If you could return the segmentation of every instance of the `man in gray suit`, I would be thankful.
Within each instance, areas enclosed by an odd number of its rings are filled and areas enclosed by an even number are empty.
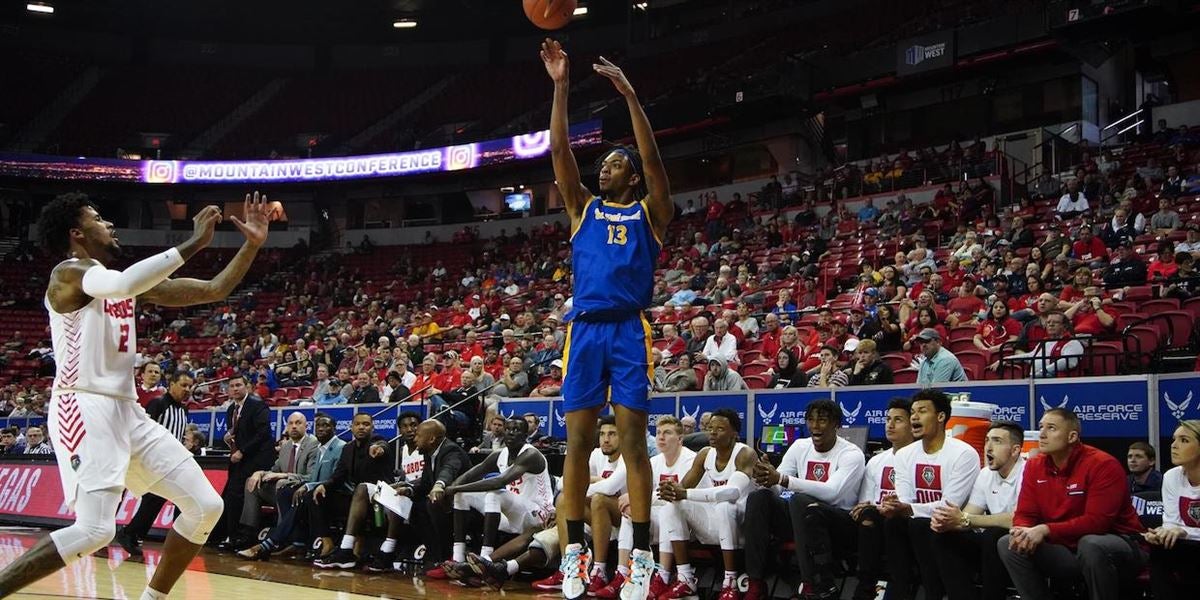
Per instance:
[[[307,472],[300,481],[283,480],[277,484],[277,493],[274,500],[278,511],[278,521],[264,541],[238,552],[238,557],[250,560],[266,560],[271,553],[279,552],[283,555],[303,555],[308,547],[309,540],[305,526],[296,527],[295,519],[302,500],[312,488],[331,477],[339,461],[345,441],[336,436],[336,423],[329,415],[319,412],[314,416],[314,427],[316,446]],[[281,452],[284,457],[289,455]]]
[[[316,463],[320,444],[315,436],[307,433],[307,420],[303,413],[295,412],[289,416],[286,425],[287,438],[282,444],[277,459],[270,469],[257,471],[250,476],[246,483],[246,491],[240,523],[254,530],[259,529],[261,520],[261,505],[275,502],[278,487],[289,482],[298,484],[311,472]]]

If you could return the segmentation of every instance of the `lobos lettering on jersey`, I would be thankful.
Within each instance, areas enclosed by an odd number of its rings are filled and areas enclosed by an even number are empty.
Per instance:
[[[942,497],[942,483],[940,475],[940,465],[932,464],[919,464],[915,464],[916,503],[923,504],[939,501]]]
[[[424,465],[423,461],[415,461],[403,465],[405,475],[411,475],[421,473],[423,470]]]
[[[1181,520],[1187,527],[1200,527],[1200,499],[1196,499],[1180,496],[1179,501],[1179,512]]]
[[[659,474],[659,483],[666,481],[672,481],[677,483],[679,482],[679,478],[677,474]]]
[[[829,477],[829,468],[831,463],[827,462],[814,462],[807,462],[807,468],[805,478],[810,481],[827,482]]]
[[[888,496],[895,495],[895,476],[896,478],[894,467],[885,465],[881,478],[879,503]]]
[[[104,299],[104,312],[110,316],[117,319],[126,319],[134,316],[133,301],[132,297],[127,299],[115,301]]]

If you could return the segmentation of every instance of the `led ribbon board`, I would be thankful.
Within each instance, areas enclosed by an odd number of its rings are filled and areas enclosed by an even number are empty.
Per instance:
[[[285,183],[402,177],[416,174],[464,170],[542,157],[548,153],[550,147],[549,130],[544,130],[503,139],[407,152],[343,157],[286,160],[236,161],[130,160],[34,155],[0,154],[0,177],[164,184]],[[601,120],[593,120],[572,126],[569,131],[571,147],[582,148],[602,142]]]

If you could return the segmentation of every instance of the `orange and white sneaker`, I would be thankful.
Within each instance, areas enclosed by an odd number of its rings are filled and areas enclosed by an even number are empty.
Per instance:
[[[651,552],[646,550],[634,550],[630,557],[630,573],[628,579],[620,590],[620,600],[654,600],[651,591],[655,580],[662,582],[661,577],[656,577],[656,566]]]
[[[566,548],[560,564],[560,571],[562,575],[562,589],[563,597],[567,600],[579,600],[586,597],[590,581],[589,572],[591,565],[591,558],[590,551],[581,544],[569,544]]]

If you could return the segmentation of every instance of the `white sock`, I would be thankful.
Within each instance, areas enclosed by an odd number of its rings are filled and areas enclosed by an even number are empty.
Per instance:
[[[670,584],[671,579],[671,575],[669,571],[661,568],[658,572],[658,576],[659,576],[665,584]]]
[[[724,576],[723,587],[729,587],[735,585],[738,574],[736,571],[729,571],[724,571]]]
[[[465,561],[466,550],[466,546],[465,542],[455,542],[453,545],[452,557],[455,562],[461,562]]]
[[[593,575],[598,575],[602,578],[604,578],[607,572],[606,569],[606,563],[602,562],[594,562],[591,573]]]
[[[625,565],[621,565],[617,567],[617,571],[624,577],[628,578],[630,574],[630,570],[629,566]]]
[[[166,593],[160,592],[153,589],[148,586],[143,593],[140,600],[167,600],[168,596]]]
[[[343,536],[340,545],[341,549],[349,550],[353,549],[355,540],[355,536],[347,534]]]
[[[696,577],[694,569],[690,563],[686,564],[681,564],[677,566],[677,572],[681,581],[686,581],[693,584],[696,582]]]
[[[508,560],[506,563],[507,572],[509,576],[513,576],[520,572],[520,567],[516,560]]]
[[[386,538],[382,545],[381,544],[380,551],[383,553],[390,553],[394,551],[398,540],[391,538]]]
[[[490,546],[482,545],[480,552],[480,557],[485,558],[490,558],[491,554],[494,552],[494,548]]]

